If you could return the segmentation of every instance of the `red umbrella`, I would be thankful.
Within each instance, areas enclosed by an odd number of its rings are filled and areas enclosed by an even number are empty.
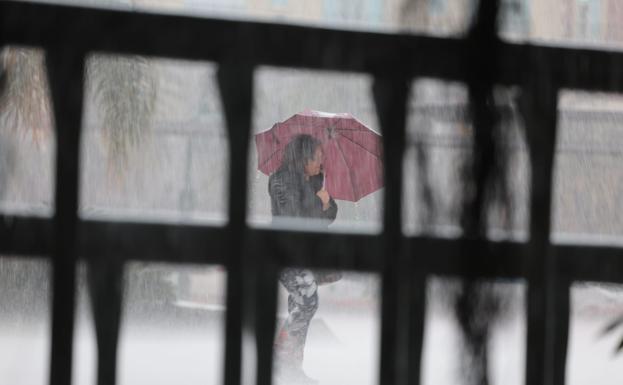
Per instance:
[[[277,170],[281,164],[285,147],[295,136],[302,134],[308,134],[320,140],[323,146],[324,158],[325,188],[334,199],[344,200],[356,202],[365,196],[383,187],[382,168],[382,140],[380,135],[366,126],[348,113],[329,113],[307,110],[292,116],[287,120],[275,124],[272,128],[255,135],[255,139],[258,156],[258,169],[268,175]]]

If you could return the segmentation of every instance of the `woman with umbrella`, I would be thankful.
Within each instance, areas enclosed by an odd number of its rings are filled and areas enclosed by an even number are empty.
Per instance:
[[[334,199],[355,202],[383,187],[381,136],[347,113],[334,113],[306,110],[276,124],[272,128],[254,135],[258,156],[258,170],[270,176],[268,189],[271,200],[273,223],[280,222],[287,224],[287,218],[304,219],[325,227],[334,221],[337,213],[337,206]],[[322,273],[305,269],[288,268],[280,275],[280,281],[289,293],[288,304],[289,315],[277,337],[275,348],[277,356],[277,375],[284,383],[315,383],[302,372],[303,351],[309,325],[318,307],[317,285],[334,282],[341,278],[341,273]]]
[[[309,135],[298,135],[286,146],[281,167],[270,176],[268,186],[274,223],[283,218],[314,218],[327,227],[335,219],[337,212],[337,205],[323,186],[322,163],[323,154],[321,142]],[[315,382],[306,376],[302,370],[303,352],[309,326],[312,318],[318,308],[318,297],[317,288],[319,284],[333,282],[341,277],[336,274],[320,274],[307,269],[289,268],[283,271],[279,279],[289,294],[288,301],[288,316],[276,340],[275,349],[280,365],[278,374],[285,379],[303,383]]]
[[[335,219],[337,212],[337,205],[324,188],[323,183],[322,165],[323,155],[321,142],[309,135],[298,135],[286,146],[281,167],[269,177],[269,193],[271,197],[271,210],[275,221],[280,217],[311,218],[323,220],[327,226]]]

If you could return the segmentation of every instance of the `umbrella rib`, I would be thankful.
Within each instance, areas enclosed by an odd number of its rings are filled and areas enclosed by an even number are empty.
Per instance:
[[[368,153],[378,158],[380,157],[379,155],[374,153],[366,148],[360,144],[344,135],[341,135],[339,136],[347,140],[355,145],[359,147]]]
[[[280,149],[278,149],[272,153],[268,158],[263,161],[261,165],[258,165],[258,170],[261,166],[262,167],[268,163],[276,154],[280,152]]]
[[[335,128],[335,131],[342,131],[361,132],[371,132],[375,134],[380,136],[380,134],[374,130],[364,126],[364,128]]]
[[[350,176],[350,180],[351,186],[353,190],[354,196],[355,194],[354,198],[357,198],[358,194],[357,193],[359,192],[354,183],[354,175],[352,170],[349,166],[342,148],[339,141],[336,140],[336,144],[340,152],[341,156],[349,171]]]

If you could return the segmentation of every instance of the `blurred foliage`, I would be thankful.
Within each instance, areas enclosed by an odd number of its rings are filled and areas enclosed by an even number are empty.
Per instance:
[[[158,88],[157,78],[152,63],[145,58],[134,56],[108,56],[98,55],[89,60],[86,79],[87,97],[90,96],[94,99],[86,102],[95,104],[104,143],[107,148],[110,161],[116,173],[122,173],[130,152],[138,148],[150,131]],[[45,54],[42,50],[13,47],[5,47],[0,55],[0,129],[23,133],[29,133],[33,140],[40,141],[52,132],[52,106],[45,64]],[[11,164],[2,166],[2,175],[9,174],[11,170],[4,170]]]
[[[91,59],[87,68],[87,90],[92,91],[87,94],[92,95],[99,115],[97,120],[109,153],[108,158],[117,172],[122,172],[128,160],[128,154],[142,143],[151,129],[152,117],[154,112],[158,86],[157,78],[152,65],[147,59],[136,56],[106,56],[98,55]]]
[[[608,334],[613,333],[617,330],[623,329],[623,315],[616,317],[609,322],[602,330],[602,334],[604,335]],[[615,354],[620,354],[623,350],[623,334],[615,350]]]
[[[52,125],[51,103],[49,95],[50,92],[45,67],[45,53],[41,50],[7,47],[0,54],[0,122],[2,129],[19,130],[25,133],[29,132],[34,140],[39,141],[50,132]]]

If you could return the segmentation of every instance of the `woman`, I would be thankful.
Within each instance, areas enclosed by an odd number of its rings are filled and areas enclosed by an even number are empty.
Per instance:
[[[323,152],[320,141],[308,135],[298,135],[286,147],[281,167],[270,176],[268,187],[272,207],[273,222],[283,221],[287,218],[314,218],[321,226],[327,226],[336,219],[337,205],[324,188],[322,169]],[[314,383],[302,372],[303,351],[310,322],[318,307],[317,285],[338,281],[341,277],[339,273],[323,274],[305,269],[289,268],[283,271],[280,277],[280,282],[288,292],[288,317],[279,333],[275,344],[278,366],[278,375],[286,380],[299,383]]]

